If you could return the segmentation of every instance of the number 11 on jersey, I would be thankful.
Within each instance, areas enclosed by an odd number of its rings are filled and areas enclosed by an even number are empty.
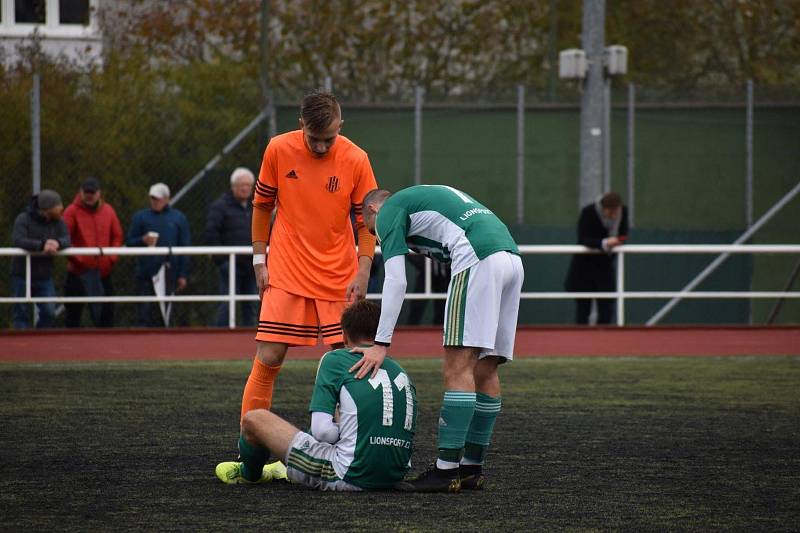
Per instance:
[[[392,383],[386,370],[380,369],[375,377],[368,380],[371,386],[376,390],[381,386],[383,395],[382,426],[393,426],[393,383],[399,391],[405,391],[406,405],[406,409],[404,423],[404,429],[410,431],[413,424],[413,395],[409,378],[405,373],[399,373]]]

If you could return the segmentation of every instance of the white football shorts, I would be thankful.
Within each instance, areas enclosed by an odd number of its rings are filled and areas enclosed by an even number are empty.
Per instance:
[[[318,441],[314,437],[300,430],[295,436],[287,452],[285,462],[287,469],[287,476],[291,482],[301,484],[324,491],[361,491],[362,489],[341,479],[334,470],[333,463],[336,459],[336,445]]]
[[[460,346],[481,348],[480,357],[499,356],[509,361],[513,359],[513,352],[524,272],[520,256],[509,252],[497,252],[487,257],[471,267],[452,276],[448,289],[448,294],[445,309],[444,346]]]

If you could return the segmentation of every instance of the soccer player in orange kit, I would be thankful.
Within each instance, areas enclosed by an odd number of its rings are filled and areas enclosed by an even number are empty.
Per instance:
[[[367,153],[340,133],[343,122],[340,107],[335,97],[328,92],[314,92],[303,99],[301,106],[300,129],[276,136],[268,143],[255,189],[252,222],[253,262],[261,303],[257,339],[257,353],[242,397],[241,416],[254,408],[270,409],[274,383],[289,346],[315,345],[319,336],[334,349],[342,346],[341,315],[348,302],[365,297],[375,245],[375,237],[366,229],[361,212],[363,196],[377,186]],[[358,247],[356,251],[350,215],[352,209],[355,213]],[[277,205],[277,212],[270,232],[271,213]],[[268,244],[270,248],[268,259],[265,252]]]

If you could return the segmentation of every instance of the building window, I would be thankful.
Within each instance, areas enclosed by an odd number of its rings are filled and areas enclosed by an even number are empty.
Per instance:
[[[60,0],[59,13],[59,18],[60,24],[72,24],[89,25],[89,0]]]
[[[19,23],[45,24],[46,20],[46,0],[15,0],[15,22]]]

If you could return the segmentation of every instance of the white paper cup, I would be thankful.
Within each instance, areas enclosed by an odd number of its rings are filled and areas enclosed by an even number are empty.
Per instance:
[[[146,235],[155,239],[152,244],[149,245],[151,246],[155,246],[157,242],[159,235],[159,233],[154,231],[148,231]]]

